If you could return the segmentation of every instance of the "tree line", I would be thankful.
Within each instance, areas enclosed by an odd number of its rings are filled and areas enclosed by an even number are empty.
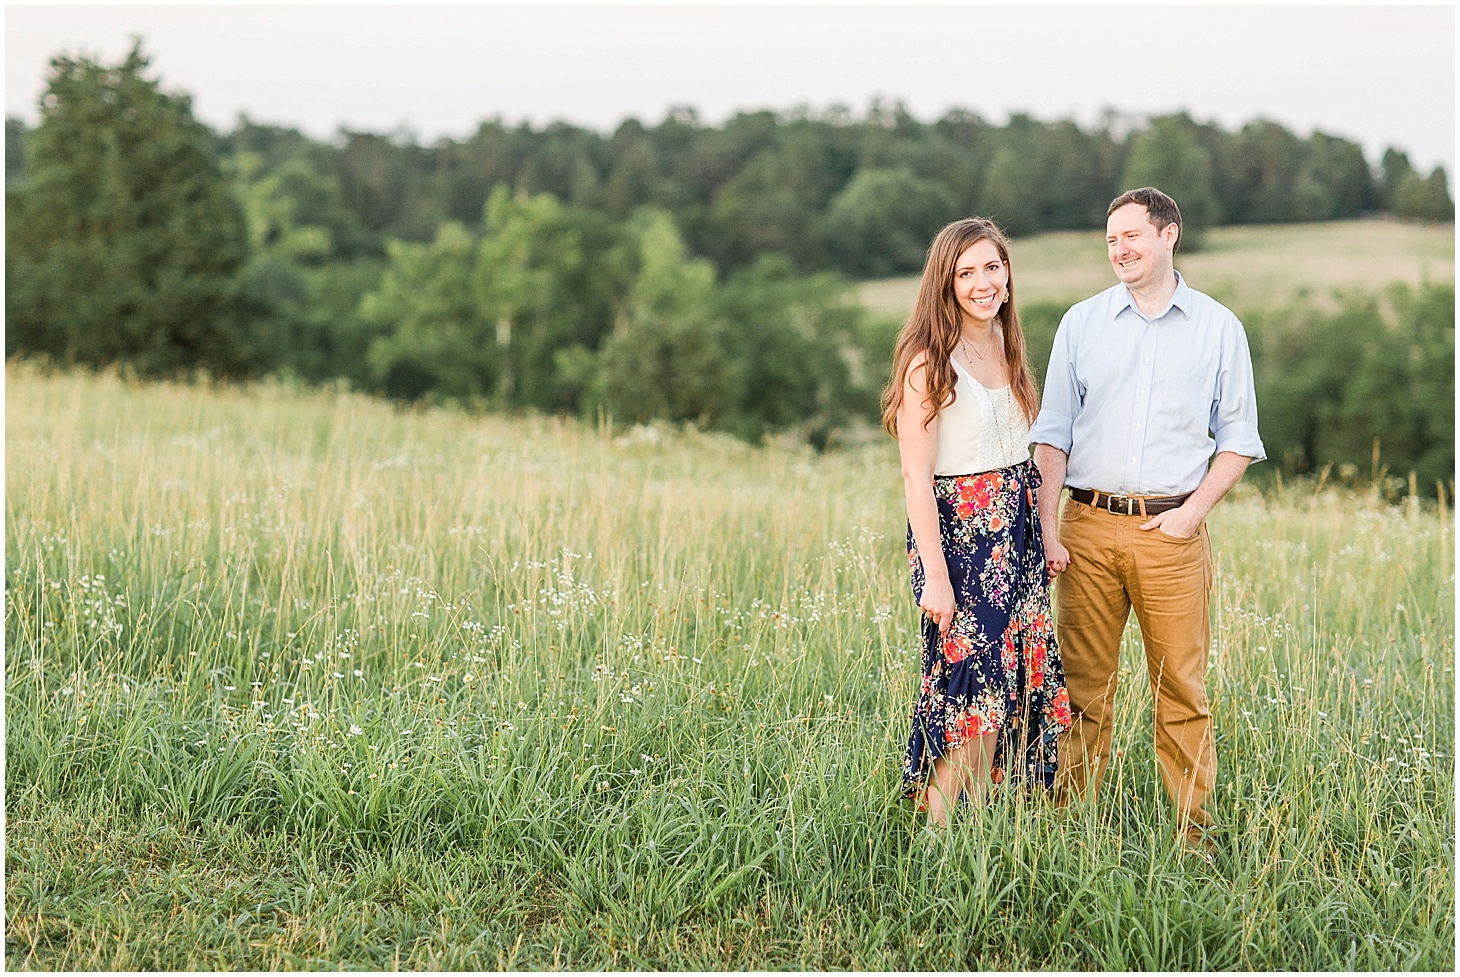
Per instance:
[[[1372,168],[1355,143],[1318,132],[1302,140],[1275,123],[1257,120],[1232,133],[1178,114],[1135,125],[1112,114],[1096,128],[1016,116],[1000,127],[960,109],[924,125],[898,105],[874,104],[861,119],[844,110],[742,113],[717,128],[678,108],[653,128],[629,119],[609,136],[559,123],[540,129],[486,121],[469,139],[422,146],[409,136],[346,132],[330,143],[245,119],[223,134],[195,120],[187,95],[163,92],[139,44],[115,66],[83,58],[54,58],[37,128],[7,119],[7,354],[42,354],[65,364],[123,364],[147,376],[199,369],[230,378],[279,372],[317,383],[336,379],[401,400],[453,400],[482,407],[689,421],[751,437],[792,429],[819,443],[874,414],[895,324],[871,316],[851,299],[850,279],[917,271],[928,240],[945,221],[971,212],[995,216],[1014,234],[1103,226],[1105,204],[1127,185],[1158,183],[1182,202],[1189,248],[1209,224],[1330,220],[1385,210],[1414,219],[1454,219],[1444,170],[1422,176],[1393,148]],[[1295,429],[1294,471],[1322,462],[1336,447]],[[1422,290],[1417,306],[1444,303]]]
[[[481,231],[487,198],[498,184],[529,196],[542,193],[620,221],[647,205],[673,214],[692,254],[710,259],[723,274],[749,265],[769,250],[787,255],[800,271],[835,269],[857,278],[916,272],[928,239],[947,221],[971,213],[992,217],[1016,237],[1052,230],[1102,227],[1106,203],[1124,189],[1157,181],[1182,203],[1193,247],[1207,225],[1327,221],[1380,211],[1421,220],[1453,220],[1453,205],[1443,167],[1420,175],[1402,151],[1389,147],[1375,167],[1353,141],[1317,131],[1303,139],[1276,122],[1257,119],[1232,132],[1181,113],[1142,120],[1110,112],[1094,127],[1015,114],[1002,126],[959,108],[928,124],[912,117],[901,103],[874,102],[860,118],[844,107],[739,113],[720,126],[705,125],[691,107],[674,108],[655,126],[629,118],[609,135],[559,122],[541,128],[489,119],[470,136],[423,145],[408,133],[383,134],[342,130],[333,142],[314,140],[292,128],[259,124],[242,117],[229,133],[209,132],[212,154],[221,159],[250,156],[263,176],[280,173],[299,203],[302,222],[331,228],[331,259],[383,256],[387,240],[429,241],[446,220]],[[7,182],[25,173],[27,136],[23,122],[7,119]]]

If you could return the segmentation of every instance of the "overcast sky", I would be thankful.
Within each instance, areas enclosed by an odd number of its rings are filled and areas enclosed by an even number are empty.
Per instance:
[[[629,115],[656,124],[671,105],[693,105],[706,123],[718,124],[738,110],[845,104],[860,116],[873,96],[903,100],[914,115],[929,122],[956,105],[1002,124],[1012,111],[1091,124],[1105,107],[1140,115],[1180,110],[1231,129],[1262,115],[1305,135],[1316,129],[1359,141],[1373,163],[1389,144],[1404,149],[1422,171],[1442,163],[1455,180],[1455,15],[1454,6],[1159,6],[671,6],[399,7],[385,6],[10,6],[6,7],[6,112],[35,123],[49,58],[62,51],[118,60],[139,34],[166,89],[191,93],[198,117],[224,130],[242,113],[257,121],[293,126],[325,139],[342,127],[379,132],[406,127],[424,140],[468,136],[483,119],[571,122],[608,132]]]

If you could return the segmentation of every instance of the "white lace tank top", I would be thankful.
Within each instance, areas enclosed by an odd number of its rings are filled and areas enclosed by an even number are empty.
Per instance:
[[[954,401],[941,409],[938,415],[938,438],[935,475],[958,475],[978,473],[1011,466],[1029,459],[1028,424],[1010,385],[993,390],[985,387],[954,358],[950,358],[956,377]]]

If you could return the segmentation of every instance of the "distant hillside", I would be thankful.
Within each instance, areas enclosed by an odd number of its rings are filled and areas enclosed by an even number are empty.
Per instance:
[[[1362,220],[1312,224],[1226,227],[1209,230],[1206,249],[1190,255],[1178,255],[1177,266],[1191,284],[1237,310],[1271,308],[1305,296],[1331,308],[1338,305],[1333,293],[1344,288],[1372,291],[1391,282],[1451,281],[1455,274],[1455,225],[1423,225],[1384,220]],[[1020,301],[1073,303],[1115,283],[1100,230],[1043,234],[1011,241],[1011,255]],[[873,311],[902,318],[916,299],[917,276],[870,281],[858,287],[862,301]]]

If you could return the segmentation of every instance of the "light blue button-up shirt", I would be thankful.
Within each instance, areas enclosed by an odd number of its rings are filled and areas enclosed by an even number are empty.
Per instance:
[[[1192,491],[1199,485],[1215,452],[1228,451],[1260,461],[1266,457],[1257,426],[1257,409],[1249,347],[1238,317],[1210,297],[1190,288],[1178,274],[1177,288],[1168,306],[1151,319],[1141,313],[1123,282],[1070,308],[1056,332],[1040,412],[1030,433],[1031,442],[1052,445],[1068,454],[1067,486],[1125,495],[1172,495]]]

